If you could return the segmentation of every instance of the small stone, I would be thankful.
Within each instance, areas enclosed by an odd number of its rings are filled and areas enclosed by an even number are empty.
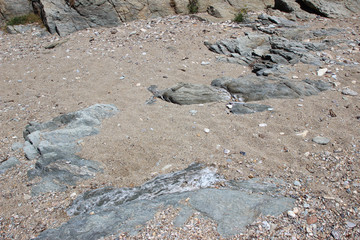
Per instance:
[[[230,150],[228,149],[224,149],[223,153],[224,151],[224,154],[229,154],[230,152]]]
[[[347,227],[349,228],[353,228],[357,225],[355,223],[348,221],[345,222]]]
[[[125,79],[125,76],[122,76],[118,79],[122,80]]]
[[[204,132],[207,133],[211,132],[210,131],[210,129],[206,128],[204,128]]]
[[[326,73],[328,69],[326,68],[322,68],[318,70],[317,73],[318,76],[322,76]]]
[[[267,222],[267,221],[263,221],[262,224],[263,228],[267,230],[268,232],[271,228],[270,224]]]
[[[110,32],[112,34],[116,34],[118,32],[117,29],[111,29]]]
[[[293,207],[293,212],[296,214],[300,213],[299,212],[299,208],[295,207],[294,209]]]
[[[357,96],[359,94],[357,92],[352,90],[348,88],[344,88],[342,91],[342,94],[347,95],[353,96]]]
[[[288,216],[294,218],[296,218],[296,214],[292,211],[291,210],[287,212]]]
[[[298,181],[296,180],[292,183],[296,186],[301,186],[301,183]]]
[[[259,127],[266,127],[268,125],[266,123],[263,123],[259,124]]]
[[[211,63],[209,62],[203,61],[202,60],[201,65],[209,65]]]
[[[331,233],[331,235],[334,239],[339,240],[337,239],[341,239],[340,236],[340,235],[337,231],[333,230]]]
[[[307,135],[309,131],[307,130],[302,131],[304,132],[296,133],[296,136],[306,137],[306,135]]]
[[[294,79],[298,79],[299,77],[295,75],[291,77]]]
[[[306,208],[310,208],[310,205],[308,203],[304,203],[303,207]]]
[[[193,116],[195,116],[197,113],[197,111],[195,110],[190,110],[189,113]]]
[[[75,199],[77,195],[74,191],[73,193],[70,194],[70,197],[71,199]]]
[[[330,141],[331,140],[325,137],[318,136],[312,139],[312,141],[316,143],[321,145],[325,145],[329,143]]]
[[[317,218],[317,217],[313,215],[314,216],[309,216],[307,219],[307,224],[310,225],[316,223],[318,219]]]
[[[27,194],[24,194],[23,198],[25,199],[23,200],[30,200],[31,199],[31,195]]]

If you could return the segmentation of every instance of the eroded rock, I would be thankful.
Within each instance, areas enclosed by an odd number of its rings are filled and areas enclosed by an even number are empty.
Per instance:
[[[208,168],[200,164],[194,163],[184,170],[160,176],[136,188],[103,188],[89,191],[78,197],[67,211],[69,215],[78,214],[57,229],[49,229],[40,234],[37,239],[97,239],[121,231],[136,234],[146,222],[152,219],[157,211],[170,206],[180,209],[180,213],[174,222],[178,226],[182,226],[194,212],[200,212],[202,217],[206,217],[218,222],[218,232],[224,237],[230,237],[241,232],[247,225],[252,223],[259,215],[278,215],[292,208],[295,200],[281,196],[280,189],[274,184],[262,182],[256,179],[240,182],[228,182],[226,187],[218,189],[212,188],[218,183],[225,180],[216,173],[216,169]]]
[[[30,123],[24,132],[25,143],[24,150],[27,158],[32,159],[39,157],[34,169],[28,171],[29,180],[39,176],[43,180],[32,188],[32,194],[38,194],[42,192],[65,190],[68,185],[75,185],[77,181],[93,177],[97,172],[102,170],[99,163],[91,160],[83,159],[76,155],[80,148],[76,141],[84,137],[93,135],[99,133],[96,127],[100,125],[103,119],[113,116],[119,110],[113,105],[97,104],[87,108],[76,112],[65,114],[55,118],[51,121],[43,123]]]

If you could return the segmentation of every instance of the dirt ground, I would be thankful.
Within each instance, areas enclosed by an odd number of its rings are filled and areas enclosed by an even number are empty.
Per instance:
[[[318,67],[299,64],[291,67],[295,70],[288,76],[294,80],[310,79],[327,81],[334,83],[334,89],[301,99],[274,99],[258,102],[273,106],[274,111],[245,115],[234,115],[229,112],[225,103],[181,106],[158,100],[152,105],[144,104],[152,95],[146,88],[155,83],[161,90],[180,82],[206,84],[219,77],[236,77],[250,74],[250,68],[238,65],[216,61],[217,54],[210,52],[203,43],[241,36],[253,29],[228,22],[222,23],[203,22],[184,16],[126,23],[116,28],[89,29],[77,32],[61,39],[57,36],[37,37],[32,33],[11,35],[0,32],[0,158],[1,162],[15,155],[22,163],[0,176],[0,239],[30,239],[46,229],[55,227],[68,220],[65,210],[77,195],[87,190],[106,185],[121,187],[138,186],[157,175],[183,169],[194,161],[217,167],[227,179],[278,178],[288,183],[287,195],[297,197],[298,216],[295,221],[285,214],[277,218],[267,218],[277,226],[270,235],[260,226],[265,217],[237,237],[242,239],[280,237],[286,239],[315,239],[333,237],[338,234],[343,238],[353,239],[360,237],[359,228],[360,179],[359,175],[360,125],[360,107],[359,96],[345,96],[340,91],[346,87],[360,93],[360,65],[324,65],[329,71],[322,77],[316,75]],[[29,121],[44,122],[63,113],[75,111],[98,103],[115,104],[121,112],[103,121],[99,134],[85,139],[82,143],[81,157],[101,162],[105,169],[103,173],[62,193],[50,193],[35,197],[30,195],[31,187],[37,180],[31,181],[27,180],[27,171],[34,167],[35,161],[25,160],[22,150],[12,152],[11,147],[14,142],[23,142],[22,132]],[[346,28],[345,34],[334,38],[346,40],[360,40],[360,19],[356,16],[345,20],[318,18],[310,22],[298,22],[313,28]],[[360,62],[360,45],[350,46],[344,43],[324,51],[334,59],[351,63]],[[317,231],[307,229],[309,215],[302,214],[306,209],[304,202],[311,204],[309,214],[316,217]],[[326,145],[315,144],[311,139],[317,136],[330,138],[330,143]],[[194,239],[182,230],[174,230],[179,238]],[[67,40],[53,49],[45,49],[50,43]],[[199,231],[211,233],[204,223]],[[215,234],[202,236],[209,239],[219,238]],[[137,239],[150,239],[144,232]],[[299,181],[302,186],[294,186],[293,181]],[[197,111],[195,115],[190,114],[191,109]],[[349,227],[347,221],[357,225]],[[263,123],[267,123],[267,127],[259,127]],[[149,233],[154,239],[158,235]],[[207,66],[201,62],[211,62]],[[211,129],[207,134],[205,128]]]

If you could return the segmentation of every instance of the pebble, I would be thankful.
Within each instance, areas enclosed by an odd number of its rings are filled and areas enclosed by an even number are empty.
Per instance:
[[[359,94],[357,92],[352,90],[348,88],[344,88],[342,91],[342,94],[352,96],[356,96]]]
[[[296,218],[296,214],[292,211],[291,210],[287,212],[288,216],[293,217],[291,218]]]
[[[322,68],[318,70],[317,73],[318,76],[322,76],[326,73],[328,69],[326,68]]]
[[[347,227],[349,228],[353,228],[357,225],[355,223],[348,221],[345,222]]]
[[[197,113],[197,111],[195,110],[190,110],[189,113],[193,116],[195,116]]]
[[[318,136],[312,139],[312,141],[316,143],[321,145],[325,145],[329,143],[330,141],[331,140],[325,137]]]
[[[306,221],[307,221],[307,224],[310,225],[316,223],[318,219],[317,218],[317,217],[313,215],[314,216],[309,216]]]
[[[297,132],[296,136],[306,137],[306,135],[307,135],[309,131],[307,130],[302,131],[304,132],[298,133]]]
[[[224,149],[223,153],[224,151],[224,154],[229,154],[230,152],[230,150],[228,149]]]
[[[259,127],[266,127],[268,125],[265,123],[261,123],[260,122]]]
[[[296,180],[292,183],[296,186],[301,186],[301,183],[298,181]]]
[[[270,225],[267,221],[263,221],[262,223],[262,227],[268,231],[272,228],[271,227]]]
[[[211,63],[209,62],[202,61],[201,64],[202,65],[209,65]]]
[[[337,231],[333,230],[331,233],[332,237],[337,240],[342,238],[339,237],[341,236],[340,235]]]
[[[306,208],[310,208],[310,205],[308,203],[304,203],[303,207]]]
[[[204,128],[204,132],[207,133],[211,132],[210,131],[210,129],[206,128]]]

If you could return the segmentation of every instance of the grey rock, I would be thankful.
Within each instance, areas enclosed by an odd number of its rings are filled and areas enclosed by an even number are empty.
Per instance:
[[[351,12],[343,2],[341,2],[334,0],[300,0],[300,1],[302,5],[307,7],[311,11],[317,14],[322,16],[334,18],[339,17],[343,17],[347,16],[352,13]],[[355,0],[356,3],[357,0]]]
[[[234,102],[233,104],[232,102],[232,107],[230,111],[231,112],[235,114],[249,114],[259,112],[267,111],[272,110],[272,107],[267,105],[255,104],[251,104]]]
[[[301,183],[298,181],[296,180],[292,183],[296,186],[301,186]]]
[[[182,105],[197,104],[213,102],[229,101],[231,98],[230,94],[222,89],[211,86],[197,84],[179,83],[175,86],[161,91],[155,90],[156,86],[152,85],[149,89],[155,96],[160,98],[166,101]]]
[[[21,162],[15,157],[10,157],[9,159],[4,162],[0,163],[0,174],[3,174],[4,173],[9,169],[19,164]]]
[[[23,150],[25,154],[25,157],[29,160],[33,160],[39,157],[39,152],[37,150],[30,142],[26,141],[25,141],[24,145]]]
[[[353,96],[357,96],[359,94],[357,92],[348,88],[344,88],[342,91],[342,94],[347,95]]]
[[[328,84],[322,81],[317,81],[305,80],[296,82],[284,80],[275,82],[262,77],[252,76],[247,76],[235,79],[229,78],[221,78],[213,80],[211,84],[213,86],[220,87],[225,89],[235,97],[238,99],[243,99],[245,102],[262,100],[272,98],[297,98],[301,96],[306,96],[315,95],[322,91],[326,90],[331,88],[330,84]]]
[[[82,179],[86,179],[94,177],[97,171],[103,171],[100,163],[94,161],[80,158],[75,154],[81,150],[77,142],[81,138],[96,134],[100,131],[96,127],[100,125],[102,120],[112,116],[119,111],[114,105],[97,104],[79,111],[70,113],[59,116],[48,122],[42,123],[33,122],[28,125],[23,133],[26,140],[24,150],[27,157],[34,159],[33,155],[35,155],[32,151],[36,151],[36,155],[39,159],[35,164],[35,168],[28,171],[28,176],[30,180],[36,177],[41,177],[42,181],[33,187],[32,192],[35,195],[43,192],[65,190],[68,185],[74,185]]]
[[[216,174],[214,169],[210,169],[198,164],[192,164],[185,170],[160,176],[138,187],[117,189],[108,187],[89,191],[78,197],[68,209],[70,215],[77,214],[66,223],[56,229],[48,229],[41,233],[37,239],[98,239],[115,233],[120,230],[134,235],[140,230],[139,226],[144,226],[154,215],[158,211],[169,206],[181,209],[175,221],[176,226],[182,226],[194,212],[200,212],[202,217],[209,218],[217,222],[219,234],[224,237],[230,237],[243,231],[247,225],[252,223],[259,215],[277,215],[292,208],[295,200],[281,196],[276,185],[269,183],[262,183],[254,179],[248,181],[228,183],[228,187],[221,189],[211,188],[219,181],[223,181],[222,177]],[[188,199],[186,206],[184,203],[184,199]]]
[[[0,1],[0,25],[1,25],[12,18],[12,17],[23,16],[21,15],[26,15],[33,12],[31,1],[25,0],[2,0],[4,1]]]
[[[325,137],[318,136],[312,139],[312,141],[316,143],[321,145],[325,145],[329,143],[330,141],[331,140]]]
[[[22,148],[23,148],[24,144],[25,143],[20,142],[16,142],[12,144],[11,149],[12,151],[16,151]]]
[[[352,222],[348,221],[345,222],[345,223],[348,228],[352,228],[356,227],[356,224]]]

